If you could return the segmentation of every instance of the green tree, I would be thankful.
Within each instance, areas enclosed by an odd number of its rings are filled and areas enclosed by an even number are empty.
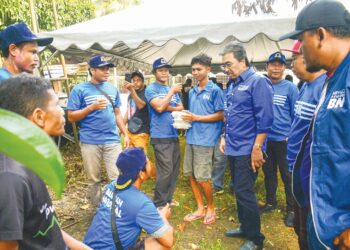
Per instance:
[[[96,11],[95,9],[96,16],[101,16],[105,15],[122,10],[132,5],[136,5],[140,4],[141,1],[139,0],[93,0],[93,4],[95,5]]]
[[[275,13],[273,6],[276,1],[277,0],[253,0],[249,1],[245,0],[234,0],[232,4],[232,12],[235,13],[240,16],[243,15],[258,14],[259,10],[264,14]],[[288,3],[289,1],[289,6],[295,9],[296,10],[297,9],[299,5],[305,5],[314,0],[287,0]],[[287,8],[288,4],[286,4]]]
[[[58,14],[60,27],[63,27],[77,23],[91,19],[95,17],[95,7],[91,0],[56,0]],[[29,25],[31,24],[31,20],[29,8],[29,0],[0,0],[0,29],[1,29],[11,24],[19,22],[24,22]],[[54,17],[53,13],[52,0],[36,0],[35,5],[36,17],[38,25],[39,31],[50,31],[55,29]]]

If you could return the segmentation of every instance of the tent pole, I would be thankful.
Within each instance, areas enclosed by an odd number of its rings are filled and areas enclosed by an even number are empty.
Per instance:
[[[64,55],[60,53],[59,58],[61,64],[63,69],[64,77],[65,80],[63,81],[64,85],[64,87],[66,90],[67,95],[69,98],[70,90],[68,84],[68,75],[65,60]],[[56,1],[54,0],[52,0],[53,11],[55,24],[56,29],[59,29],[58,14],[57,15]],[[75,142],[78,143],[78,138],[77,127],[75,122],[72,123],[74,138],[75,138]]]

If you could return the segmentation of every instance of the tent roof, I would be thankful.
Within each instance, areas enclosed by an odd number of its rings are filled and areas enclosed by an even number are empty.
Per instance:
[[[265,61],[268,55],[282,48],[290,48],[292,41],[277,42],[280,36],[294,28],[295,18],[295,13],[286,14],[282,17],[275,15],[240,17],[233,13],[232,6],[233,0],[206,1],[198,0],[154,0],[125,10],[64,28],[51,32],[40,33],[42,36],[54,36],[53,47],[62,52],[70,59],[80,61],[86,60],[93,54],[99,53],[111,56],[113,61],[133,67],[141,67],[142,63],[151,64],[157,57],[164,57],[171,62],[174,66],[189,65],[191,58],[200,53],[206,53],[213,57],[213,63],[220,63],[221,59],[219,53],[225,44],[237,40],[245,43],[249,59],[254,62],[260,62]]]

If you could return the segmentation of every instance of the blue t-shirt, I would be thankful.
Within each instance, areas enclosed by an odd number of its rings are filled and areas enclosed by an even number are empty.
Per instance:
[[[12,75],[8,70],[4,68],[0,68],[0,81],[5,80],[11,77]]]
[[[154,204],[148,197],[133,186],[131,187],[125,190],[117,192],[116,197],[115,209],[116,225],[121,243],[123,248],[127,249],[136,243],[142,229],[144,229],[150,236],[157,238],[161,237],[170,228],[161,218]],[[103,250],[108,249],[112,250],[116,249],[111,229],[111,212],[113,193],[115,186],[115,180],[108,185],[99,208],[98,209],[84,238],[84,243],[86,244],[95,250]]]
[[[189,95],[189,111],[195,114],[200,115],[209,115],[224,110],[224,99],[222,90],[210,80],[205,87],[199,92],[197,84],[190,92]],[[187,131],[186,136],[186,143],[194,145],[203,146],[214,147],[221,133],[222,127],[222,121],[212,122],[197,122],[193,121],[191,125],[191,128]]]
[[[254,69],[251,67],[246,70],[238,77],[236,82],[231,84],[226,95],[227,100],[226,125],[226,137],[225,154],[233,156],[250,155],[255,141],[256,135],[260,133],[267,133],[270,131],[273,121],[273,92],[270,80],[267,78],[256,73]]]
[[[294,118],[294,106],[299,93],[297,86],[291,82],[287,80],[283,80],[277,83],[271,83],[274,91],[273,100],[273,114],[274,116],[272,128],[268,134],[268,141],[284,141],[288,137],[291,126]]]
[[[80,142],[87,144],[105,144],[120,143],[120,137],[117,128],[114,110],[109,100],[106,109],[96,110],[92,112],[80,121]],[[80,110],[85,108],[94,102],[99,98],[105,98],[103,94],[90,82],[85,82],[74,86],[69,96],[67,107],[68,110]],[[114,103],[115,108],[121,107],[121,102],[119,92],[111,83],[103,82],[98,85],[104,92],[108,94],[111,99]]]
[[[148,104],[150,119],[150,132],[151,138],[171,138],[178,137],[177,130],[173,126],[173,119],[170,112],[166,111],[159,113],[150,105],[150,101],[154,98],[158,98],[162,99],[166,96],[170,89],[170,87],[166,85],[161,84],[157,82],[150,84],[146,89],[145,94]],[[169,103],[169,105],[174,107],[181,102],[179,95],[175,93]]]
[[[322,87],[324,83],[326,78],[326,74],[323,74],[311,82],[304,84],[300,91],[299,96],[296,102],[294,110],[294,118],[288,138],[287,152],[287,156],[289,171],[292,171],[293,166],[301,145],[302,140],[306,133],[311,121],[317,104],[321,95]]]

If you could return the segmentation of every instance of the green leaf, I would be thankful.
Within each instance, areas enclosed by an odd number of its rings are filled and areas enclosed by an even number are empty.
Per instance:
[[[0,152],[19,162],[39,176],[49,186],[53,189],[58,198],[60,198],[64,187],[64,164],[60,153],[53,141],[44,131],[27,119],[15,113],[0,108]]]

